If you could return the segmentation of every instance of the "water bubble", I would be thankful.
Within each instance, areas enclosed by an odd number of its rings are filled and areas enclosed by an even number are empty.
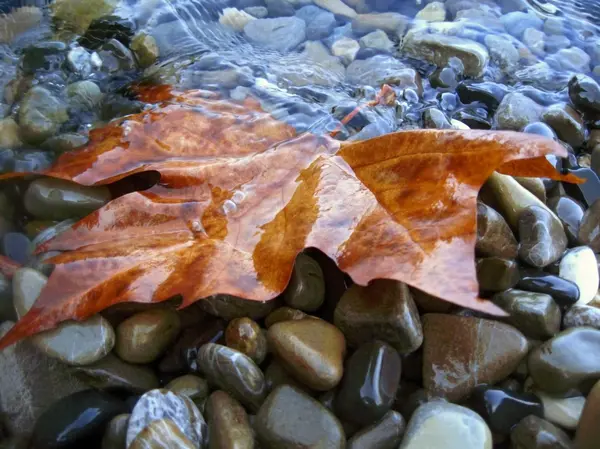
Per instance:
[[[236,203],[230,200],[226,200],[223,204],[222,208],[225,215],[233,214],[237,211],[237,207]]]
[[[191,228],[194,232],[201,233],[205,232],[204,228],[201,222],[197,220],[191,222]]]
[[[245,198],[246,196],[244,192],[240,191],[235,191],[232,196],[232,201],[237,204],[241,203]]]

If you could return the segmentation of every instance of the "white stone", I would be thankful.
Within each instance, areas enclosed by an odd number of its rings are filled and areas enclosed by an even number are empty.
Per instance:
[[[421,10],[416,14],[415,19],[418,20],[424,20],[430,22],[441,22],[445,21],[446,15],[446,10],[443,2],[433,2],[428,4]]]
[[[359,41],[361,47],[366,48],[372,48],[382,50],[387,52],[391,52],[394,46],[393,42],[390,40],[385,32],[381,30],[376,30],[362,37]]]
[[[540,399],[543,405],[544,413],[544,419],[565,429],[572,430],[576,429],[582,413],[586,398],[582,396],[578,396],[566,398],[560,398],[549,395],[538,390],[534,392]]]
[[[492,433],[484,420],[476,413],[469,409],[440,400],[436,400],[422,405],[416,410],[411,418],[401,445],[399,449],[492,449]]]
[[[599,281],[598,265],[593,250],[586,246],[580,246],[569,250],[563,257],[559,266],[559,276],[573,282],[579,287],[580,293],[580,297],[576,304],[581,305],[586,305],[592,301],[598,290]]]
[[[236,8],[225,8],[219,15],[219,23],[232,29],[237,32],[242,32],[247,24],[251,21],[257,18],[253,16],[244,11],[239,10]]]
[[[340,57],[344,64],[348,65],[355,59],[356,55],[360,49],[360,44],[355,40],[348,37],[342,37],[342,38],[334,42],[331,47],[331,50],[334,56]]]
[[[466,124],[456,119],[451,119],[450,122],[454,129],[463,130],[467,130],[471,128]]]
[[[46,354],[72,365],[86,365],[97,361],[106,356],[112,349],[115,343],[115,333],[109,322],[99,315],[97,315],[83,322],[74,321],[64,321],[54,329],[35,335],[29,339],[35,346]],[[47,278],[36,270],[29,268],[19,268],[13,278],[13,296],[14,306],[19,318],[23,317],[33,305],[47,282]]]
[[[14,149],[18,148],[22,146],[22,142],[20,138],[19,131],[19,127],[17,123],[13,119],[9,117],[0,120],[0,149]]]
[[[345,4],[342,0],[313,0],[314,4],[335,14],[349,18],[353,18],[357,16],[356,11],[349,6]]]
[[[545,39],[545,34],[541,31],[531,27],[524,31],[522,40],[525,45],[536,55],[540,55],[544,53]]]

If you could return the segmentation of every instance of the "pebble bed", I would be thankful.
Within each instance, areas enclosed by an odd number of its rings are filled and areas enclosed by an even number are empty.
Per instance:
[[[138,80],[218,91],[224,97],[239,101],[251,95],[259,99],[264,110],[302,131],[321,133],[339,128],[341,119],[358,105],[373,99],[383,83],[393,87],[397,103],[361,110],[336,137],[342,140],[364,139],[404,129],[498,129],[540,134],[561,142],[570,151],[567,159],[550,159],[557,169],[586,178],[582,185],[493,174],[480,192],[477,213],[476,267],[481,293],[510,314],[502,319],[460,308],[395,281],[379,280],[365,287],[357,286],[320,252],[310,249],[298,256],[290,284],[282,296],[265,304],[217,294],[178,312],[177,299],[156,305],[120,304],[85,322],[68,322],[0,352],[0,449],[168,449],[295,449],[299,448],[340,449],[600,449],[600,85],[600,30],[593,24],[600,7],[592,1],[587,9],[566,2],[566,16],[555,4],[520,0],[228,0],[129,0],[56,0],[45,7],[0,7],[0,172],[41,170],[62,153],[86,144],[90,129],[150,107],[134,98],[127,87]],[[64,181],[40,178],[0,182],[0,253],[24,264],[10,280],[0,274],[0,335],[31,308],[53,269],[45,261],[52,253],[33,255],[34,249],[112,199],[107,187],[82,187]]]

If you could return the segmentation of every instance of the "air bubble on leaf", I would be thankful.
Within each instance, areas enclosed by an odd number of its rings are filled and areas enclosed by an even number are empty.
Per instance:
[[[231,200],[237,205],[238,205],[244,200],[246,196],[244,192],[238,190],[233,193]]]
[[[222,208],[225,215],[229,215],[234,213],[237,211],[237,207],[236,203],[230,200],[226,200],[223,204]]]

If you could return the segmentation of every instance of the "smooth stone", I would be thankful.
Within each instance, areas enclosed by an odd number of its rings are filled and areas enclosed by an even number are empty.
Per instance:
[[[30,240],[26,235],[18,232],[7,232],[2,236],[1,249],[2,254],[20,264],[26,264],[30,258],[32,247]]]
[[[539,397],[534,394],[525,392],[519,393],[506,390],[497,387],[485,386],[482,385],[477,387],[472,393],[468,401],[469,407],[479,414],[488,424],[492,432],[502,435],[510,433],[511,429],[524,418],[531,415],[542,417],[544,410]]]
[[[268,397],[256,415],[254,426],[261,448],[268,449],[295,449],[303,447],[316,447],[326,449],[343,449],[346,445],[346,438],[341,424],[335,415],[317,401],[296,388],[287,385],[283,385],[276,388]]]
[[[385,12],[383,13],[358,14],[352,22],[352,31],[360,35],[363,35],[379,29],[393,36],[402,36],[411,21],[408,17],[398,13],[392,12]]]
[[[323,304],[325,297],[325,284],[323,272],[321,268],[317,262],[309,256],[301,253],[297,256],[290,281],[283,295],[285,303],[289,306],[307,312],[311,312],[315,311]]]
[[[42,178],[33,181],[26,190],[24,198],[24,204],[27,211],[34,216],[40,219],[53,220],[63,220],[75,217],[82,217],[104,206],[111,198],[109,189],[105,186],[95,187],[83,186],[67,181],[49,178]]]
[[[103,435],[101,449],[126,449],[126,436],[130,415],[128,414],[121,414],[116,416],[109,422]]]
[[[427,448],[462,449],[492,449],[493,444],[490,430],[486,423],[478,414],[467,408],[442,401],[437,400],[422,405],[415,411],[410,420],[404,437],[399,449],[423,449]]]
[[[559,273],[560,277],[573,282],[578,286],[580,294],[579,299],[576,304],[581,305],[585,305],[592,301],[598,290],[598,286],[600,282],[597,262],[592,249],[586,246],[581,246],[569,250],[563,257],[559,266]]]
[[[527,207],[520,212],[518,220],[520,242],[519,251],[519,255],[521,259],[530,265],[537,267],[542,268],[554,262],[560,258],[567,247],[568,242],[566,234],[560,221],[555,215],[546,208],[539,207],[534,205]]]
[[[374,340],[362,345],[352,354],[346,363],[344,376],[338,390],[335,400],[336,417],[363,426],[370,425],[383,417],[390,409],[394,402],[400,379],[401,367],[401,360],[396,350],[385,342]]]
[[[441,314],[425,314],[424,319],[423,371],[423,384],[426,390],[435,396],[444,397],[452,401],[459,400],[469,395],[476,385],[484,383],[493,384],[504,379],[515,370],[528,351],[528,342],[524,335],[512,326],[494,321],[471,317],[465,317]],[[462,329],[459,334],[455,329]]]
[[[546,188],[542,179],[541,178],[521,177],[515,177],[515,180],[522,186],[537,197],[541,202],[546,203]]]
[[[84,390],[88,387],[72,374],[68,366],[61,362],[48,356],[34,346],[29,339],[24,339],[6,348],[0,352],[0,410],[2,410],[2,428],[9,434],[18,438],[29,439],[35,423],[42,413],[55,402],[78,391]],[[13,326],[14,322],[8,321],[0,324],[0,336],[4,336]]]
[[[226,345],[245,354],[258,364],[262,363],[267,353],[267,343],[265,334],[258,324],[254,321],[248,318],[237,318],[229,322],[225,332],[225,337]]]
[[[339,57],[342,62],[346,65],[350,64],[355,60],[356,56],[360,49],[360,45],[358,41],[355,40],[348,37],[342,37],[335,41],[331,46],[331,51],[334,56]]]
[[[574,105],[580,110],[585,112],[598,113],[600,112],[600,87],[596,81],[590,77],[582,74],[580,74],[575,76],[569,81],[568,88],[569,97]]]
[[[454,308],[454,304],[424,292],[420,290],[415,288],[410,288],[414,300],[420,311],[426,313],[432,312],[433,313],[448,313]]]
[[[305,391],[309,389],[294,378],[283,366],[277,359],[273,359],[266,368],[264,373],[267,390],[270,391],[274,390],[277,386],[287,384]]]
[[[561,184],[567,194],[590,207],[594,202],[600,198],[600,178],[591,168],[585,167],[569,169],[568,173],[578,177],[584,179],[585,183],[579,184],[563,183]]]
[[[73,72],[79,75],[84,78],[88,77],[91,73],[93,69],[91,59],[91,54],[85,49],[81,47],[75,47],[68,52],[66,60],[67,67]]]
[[[273,325],[279,322],[293,320],[301,320],[307,318],[313,318],[300,310],[287,307],[279,307],[269,314],[265,319],[265,325],[267,329]]]
[[[74,373],[88,384],[93,387],[100,390],[124,390],[134,394],[138,394],[153,389],[158,388],[159,384],[158,378],[150,367],[144,366],[138,366],[126,363],[111,353],[98,361],[88,365],[74,368]]]
[[[284,321],[272,325],[267,332],[269,347],[275,356],[294,377],[312,389],[319,391],[326,391],[336,386],[341,380],[343,373],[343,361],[346,350],[346,344],[344,336],[336,327],[320,319],[306,319],[294,321]]]
[[[42,42],[34,43],[23,50],[21,62],[21,70],[27,75],[32,75],[39,71],[56,71],[60,69],[65,60],[67,47],[63,42],[55,41]]]
[[[119,324],[116,330],[117,340],[115,351],[120,358],[128,362],[138,364],[149,363],[159,358],[174,341],[179,333],[181,325],[179,315],[172,309],[155,309],[138,313]]]
[[[422,20],[430,22],[441,22],[445,21],[446,15],[446,10],[443,2],[433,2],[428,4],[416,14],[415,19],[418,20]]]
[[[561,317],[561,313],[559,307],[550,295],[541,293],[536,293],[515,289],[511,289],[497,294],[492,298],[493,302],[507,312],[509,316],[503,319],[508,323],[520,330],[526,337],[540,340],[544,340],[552,337],[560,331]]]
[[[354,284],[343,294],[334,311],[334,324],[343,332],[350,347],[355,347],[374,339],[380,339],[390,344],[402,354],[412,352],[421,346],[423,339],[423,332],[417,309],[407,285],[398,281],[388,280],[375,280],[365,287]]]
[[[535,122],[528,125],[523,128],[522,132],[527,133],[540,135],[548,138],[554,140],[558,139],[557,138],[556,134],[553,129],[546,124],[542,122]],[[537,177],[532,179],[538,179]]]
[[[536,386],[548,393],[557,394],[566,392],[572,388],[578,388],[584,390],[589,389],[594,382],[600,379],[600,358],[589,355],[600,353],[600,330],[587,327],[576,327],[564,331],[531,351],[528,357],[528,364],[529,372]]]
[[[98,314],[85,321],[66,321],[61,323],[55,328],[36,335],[30,338],[34,345],[48,355],[71,365],[87,365],[95,362],[106,356],[112,349],[115,344],[115,333],[109,322]],[[19,318],[23,317],[32,307],[47,282],[46,276],[30,268],[19,268],[13,277],[13,296],[14,306]]]
[[[490,257],[492,256],[510,259],[516,258],[518,251],[518,244],[512,231],[502,216],[492,208],[481,202],[477,203],[477,230],[476,251],[483,256]]]
[[[585,126],[582,118],[573,108],[566,104],[555,104],[546,109],[541,116],[542,120],[553,128],[559,138],[573,147],[578,148],[582,145],[585,139]]]
[[[247,356],[236,350],[214,343],[208,343],[199,348],[197,359],[199,369],[210,383],[229,393],[251,411],[257,411],[266,396],[266,385],[264,375],[257,365]]]
[[[541,30],[544,22],[532,11],[531,13],[519,11],[511,12],[502,16],[500,20],[510,34],[517,37],[521,37],[526,29],[533,28],[537,30]]]
[[[594,202],[587,210],[583,216],[579,230],[578,236],[581,243],[588,246],[596,253],[600,253],[600,199]]]
[[[253,449],[255,445],[253,432],[248,419],[247,413],[239,402],[223,391],[218,390],[212,393],[208,399],[206,405],[206,411],[210,437],[208,447],[210,449]]]
[[[84,33],[94,19],[96,19],[112,12],[116,6],[118,2],[114,0],[100,0],[92,3],[85,0],[59,0],[51,3],[51,8],[53,15],[53,20],[64,27],[63,29],[68,29],[78,34]]]
[[[346,71],[346,81],[349,83],[372,86],[377,88],[386,83],[408,87],[419,90],[420,79],[414,69],[408,67],[399,60],[388,55],[376,55],[366,59],[356,60],[349,64]]]
[[[356,10],[354,10],[341,0],[313,0],[314,4],[336,15],[344,17],[351,19],[357,16]]]
[[[458,84],[456,91],[462,103],[467,104],[475,102],[484,104],[490,114],[494,113],[507,93],[507,88],[500,84],[489,82],[483,82],[463,81]]]
[[[306,22],[306,36],[307,40],[311,41],[323,39],[330,35],[336,25],[336,20],[333,14],[318,7],[312,5],[308,5],[299,9],[295,14],[300,18]]]
[[[64,133],[50,138],[43,142],[41,146],[42,148],[55,153],[60,154],[77,149],[88,143],[89,139],[84,135],[76,133]]]
[[[518,65],[520,57],[519,52],[512,43],[503,36],[492,34],[487,34],[484,39],[484,42],[489,52],[491,61],[499,67],[506,74],[514,72]]]
[[[462,63],[464,67],[464,75],[477,78],[482,76],[489,59],[487,48],[472,40],[450,35],[439,34],[424,32],[421,29],[417,28],[409,31],[404,37],[402,44],[401,51],[405,54],[412,57],[425,60],[440,67],[444,67],[448,65],[451,58],[458,58]]]
[[[19,126],[12,117],[8,117],[0,120],[0,150],[5,149],[13,149],[21,147],[23,144],[21,140]]]
[[[68,97],[70,107],[78,111],[95,111],[102,101],[104,96],[99,86],[94,82],[87,80],[83,80],[68,85],[66,89],[66,93]]]
[[[561,222],[569,241],[573,246],[579,243],[579,230],[585,211],[580,203],[567,196],[559,196],[548,199],[547,205],[553,213],[554,212]]]
[[[128,449],[197,449],[198,445],[191,441],[182,431],[173,420],[167,418],[163,418],[152,421],[141,431],[127,448]]]
[[[151,66],[157,60],[160,55],[160,52],[158,46],[154,37],[145,33],[141,33],[133,37],[130,48],[134,53],[140,66],[144,68]]]
[[[305,21],[297,17],[281,17],[279,18],[272,18],[251,20],[244,28],[244,33],[249,40],[256,44],[263,46],[267,48],[284,52],[288,52],[292,50],[305,40],[305,36],[306,25]]]
[[[403,435],[407,424],[401,414],[391,409],[378,421],[367,427],[362,429],[354,434],[348,441],[347,446],[348,449],[397,449],[402,440]]]
[[[146,393],[139,398],[131,413],[127,430],[127,444],[128,448],[143,430],[155,420],[168,419],[172,421],[177,429],[190,441],[197,447],[201,446],[207,438],[207,425],[202,415],[196,406],[188,397],[179,395],[167,390],[155,389]]]
[[[516,287],[520,289],[532,292],[549,294],[554,299],[559,306],[564,307],[569,307],[576,303],[579,299],[579,289],[575,283],[552,274],[547,273],[540,271],[528,270],[523,272],[519,281]]]
[[[380,50],[387,53],[391,53],[394,47],[394,43],[390,40],[385,32],[381,30],[376,30],[362,37],[359,41],[361,48],[369,48],[373,49]]]
[[[489,187],[501,210],[499,211],[513,230],[517,230],[519,216],[523,210],[530,206],[538,206],[543,208],[552,213],[543,202],[516,181],[513,177],[495,172],[489,178],[484,186]]]
[[[208,383],[206,380],[198,376],[191,374],[187,374],[176,378],[169,382],[164,388],[174,393],[188,397],[195,403],[198,404],[208,397],[210,391]]]
[[[105,427],[114,417],[127,411],[125,403],[107,394],[93,390],[84,390],[62,398],[50,406],[38,419],[34,428],[30,447],[41,448],[68,448],[75,444],[85,447],[85,443],[97,442],[102,435]]]
[[[35,86],[25,94],[22,100],[18,114],[21,131],[21,137],[28,142],[35,144],[39,144],[56,133],[62,124],[68,120],[68,115],[66,106],[49,91],[43,87]]]
[[[425,128],[436,129],[451,129],[452,126],[446,115],[440,110],[436,108],[430,107],[432,108],[427,108],[423,111],[422,116],[423,124]]]
[[[582,413],[586,399],[584,396],[576,396],[564,398],[560,397],[555,397],[538,390],[534,390],[535,394],[539,397],[543,405],[543,418],[552,423],[566,430],[574,430],[576,429]]]
[[[229,295],[215,295],[199,301],[202,309],[210,314],[229,321],[236,318],[248,317],[256,321],[265,317],[278,306],[278,302],[274,300],[262,302],[260,301],[251,301],[233,296]]]
[[[599,441],[600,441],[600,427],[598,424],[598,418],[600,415],[600,381],[598,381],[591,390],[588,395],[578,425],[575,436],[575,445],[577,449],[596,449]]]
[[[225,326],[223,320],[211,317],[199,325],[184,329],[174,344],[168,348],[165,354],[158,365],[159,371],[166,373],[182,373],[190,370],[194,371],[198,371],[197,359],[198,349],[207,343],[215,343],[223,341]]]
[[[499,292],[514,287],[517,283],[519,279],[519,267],[516,261],[497,257],[490,257],[477,260],[476,265],[477,278],[480,290],[490,292]]]
[[[497,125],[498,129],[519,131],[529,124],[540,121],[542,113],[542,107],[533,100],[526,96],[518,92],[514,92],[506,95],[498,107],[495,114],[494,119]]]
[[[537,416],[530,415],[519,422],[512,430],[510,435],[511,447],[515,449],[574,449],[569,437],[566,433],[549,422]]]
[[[564,330],[574,327],[591,327],[600,330],[600,308],[584,305],[573,305],[565,314],[562,321]]]

